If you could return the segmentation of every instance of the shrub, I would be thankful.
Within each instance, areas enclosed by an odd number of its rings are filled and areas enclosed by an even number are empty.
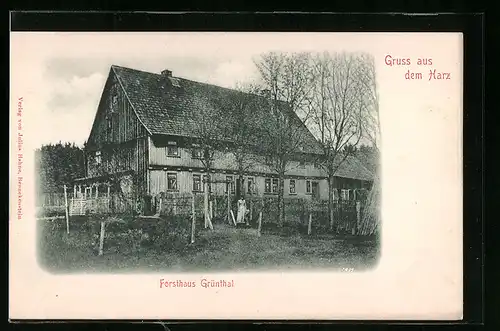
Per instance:
[[[191,221],[185,216],[172,216],[165,219],[161,219],[150,223],[144,226],[146,236],[144,237],[145,244],[150,246],[157,251],[175,251],[180,252],[184,250],[189,242],[191,233]],[[198,218],[196,228],[198,231],[201,227],[202,223]]]
[[[64,216],[65,214],[65,207],[63,206],[46,206],[44,207],[38,207],[36,211],[36,217],[45,217]]]
[[[92,241],[91,246],[97,250],[99,246],[101,220],[106,222],[104,246],[106,251],[116,251],[125,254],[149,248],[156,251],[183,251],[189,242],[191,231],[191,222],[188,218],[180,216],[165,218],[154,219],[136,218],[123,218],[112,216],[95,216],[88,223],[87,229],[91,233]],[[197,229],[201,228],[202,223],[198,219]]]

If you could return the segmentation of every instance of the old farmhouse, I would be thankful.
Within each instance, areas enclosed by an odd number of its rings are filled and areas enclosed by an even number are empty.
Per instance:
[[[228,96],[233,90],[173,76],[172,71],[164,70],[159,74],[141,71],[113,65],[110,70],[85,149],[86,157],[86,176],[76,181],[75,192],[87,189],[90,195],[104,193],[103,185],[112,176],[120,179],[121,187],[133,197],[154,196],[162,192],[194,193],[203,191],[204,168],[200,159],[202,152],[194,148],[192,124],[195,114],[208,105],[204,102],[206,95]],[[315,163],[301,160],[285,176],[284,188],[285,196],[310,197],[327,200],[328,186],[325,174]],[[369,188],[373,175],[356,157],[350,157],[339,167],[336,183],[339,195],[346,199],[355,199],[354,189]],[[263,164],[257,164],[246,172],[241,187],[243,194],[272,195],[278,192],[278,181],[274,173]],[[236,193],[235,179],[238,175],[234,159],[229,153],[218,151],[215,159],[211,179],[219,183],[229,182],[210,186],[214,194],[225,194],[227,190]],[[315,138],[304,125],[296,130],[308,130],[304,137],[309,143],[303,153],[319,156],[322,149],[314,148]]]

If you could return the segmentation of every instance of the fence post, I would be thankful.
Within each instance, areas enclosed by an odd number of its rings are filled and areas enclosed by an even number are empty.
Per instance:
[[[67,187],[68,186],[64,185],[64,189],[65,207],[65,212],[66,222],[67,234],[69,234],[69,209],[67,195]]]
[[[209,201],[209,214],[211,221],[213,218],[213,201]]]
[[[231,224],[231,218],[230,211],[231,213],[230,198],[230,191],[229,182],[227,185],[227,218],[229,223]]]
[[[209,215],[207,210],[207,220],[208,226],[211,230],[215,229],[213,227],[213,225],[211,221],[211,217],[210,219]]]
[[[99,256],[102,256],[103,254],[104,241],[105,233],[105,220],[101,221],[100,234],[99,251]]]
[[[235,226],[237,225],[234,215],[233,211],[231,210],[230,212],[232,221]]]
[[[311,235],[312,229],[312,214],[310,211],[309,215],[308,228],[308,235]]]
[[[330,215],[330,230],[333,230],[334,224],[334,204],[331,204]],[[330,206],[330,202],[328,202],[329,207]]]
[[[251,199],[250,198],[249,205],[250,208],[249,213],[249,218],[251,222],[253,219],[253,203]]]
[[[355,233],[358,234],[359,230],[360,223],[361,219],[361,203],[360,201],[356,201],[356,226]]]
[[[159,204],[157,214],[160,215],[162,210],[162,204],[163,198],[161,194],[160,195],[159,200]]]
[[[262,211],[259,212],[258,225],[258,227],[257,234],[259,238],[261,236],[261,232],[262,216]]]
[[[209,227],[208,226],[208,219],[209,215],[208,213],[209,209],[208,204],[208,187],[207,182],[203,181],[204,191],[204,216],[205,228]]]
[[[213,203],[214,201],[213,211],[214,209],[213,213],[212,218],[215,217],[217,217],[217,197],[216,195],[212,196],[214,197]]]
[[[192,194],[192,216],[191,233],[191,243],[192,245],[195,241],[195,205],[195,201],[194,194]]]

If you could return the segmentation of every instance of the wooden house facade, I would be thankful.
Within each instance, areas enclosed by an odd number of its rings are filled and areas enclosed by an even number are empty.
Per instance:
[[[200,154],[193,145],[192,133],[189,128],[190,114],[205,106],[199,97],[200,93],[209,93],[214,89],[223,89],[218,87],[172,76],[171,72],[167,70],[157,74],[116,66],[112,66],[105,84],[92,128],[85,148],[86,160],[86,177],[77,180],[75,184],[81,187],[94,187],[97,192],[100,186],[112,180],[118,180],[121,189],[135,199],[144,196],[154,196],[163,192],[195,193],[204,191],[203,183],[206,176]],[[213,194],[222,195],[229,191],[234,194],[237,188],[241,188],[241,193],[253,195],[276,195],[278,191],[278,181],[276,175],[262,162],[256,162],[254,166],[243,174],[243,182],[237,186],[239,175],[234,157],[230,152],[218,151],[215,156],[210,178],[214,183],[209,186]],[[328,199],[328,185],[325,174],[314,162],[294,161],[285,175],[284,186],[285,197],[310,197],[320,199]],[[373,176],[356,158],[350,157],[339,168],[336,180],[340,195],[345,195],[346,190],[369,188]],[[321,154],[320,149],[303,151],[313,156],[311,160]],[[305,128],[308,142],[317,143],[311,133]]]

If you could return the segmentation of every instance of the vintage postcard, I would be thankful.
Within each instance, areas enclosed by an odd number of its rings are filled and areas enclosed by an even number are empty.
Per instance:
[[[461,33],[164,33],[52,33],[12,32],[11,36],[10,89],[10,244],[9,315],[11,319],[181,319],[460,320],[463,314],[462,215],[462,91],[463,41]]]

